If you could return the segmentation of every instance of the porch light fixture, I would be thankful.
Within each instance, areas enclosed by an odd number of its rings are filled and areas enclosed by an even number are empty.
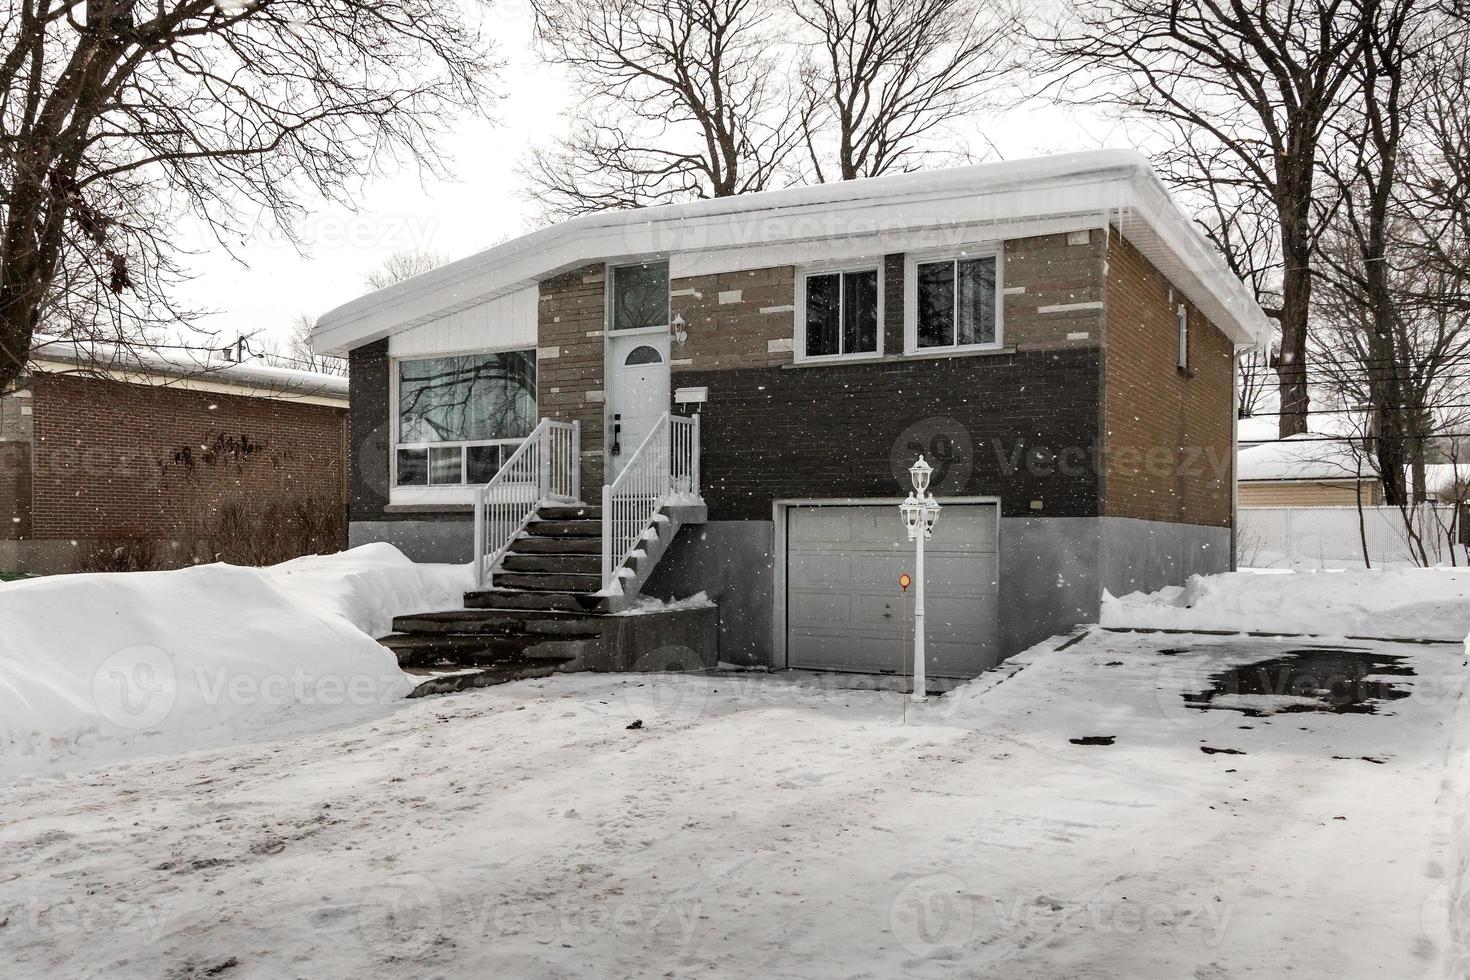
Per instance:
[[[941,508],[928,489],[933,468],[920,455],[914,466],[909,469],[913,490],[900,506],[901,516],[910,541],[916,543],[915,582],[915,607],[914,668],[911,698],[916,701],[926,701],[927,689],[925,670],[924,542],[931,537]]]
[[[687,332],[686,328],[687,324],[681,314],[675,314],[671,322],[671,326],[675,340],[682,346],[687,340]]]

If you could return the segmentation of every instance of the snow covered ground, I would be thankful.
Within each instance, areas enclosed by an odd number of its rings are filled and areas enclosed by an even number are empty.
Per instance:
[[[1460,641],[1470,634],[1470,568],[1415,568],[1347,572],[1259,570],[1191,577],[1185,585],[1113,598],[1105,593],[1100,620],[1103,626],[1199,630],[1234,630]]]
[[[16,781],[0,789],[0,955],[6,977],[695,977],[1338,978],[1460,975],[1450,937],[1461,862],[1452,838],[1455,785],[1445,769],[1461,718],[1464,654],[1459,646],[1355,642],[1363,656],[1402,656],[1390,677],[1356,676],[1384,698],[1373,713],[1286,712],[1292,699],[1220,691],[1220,702],[1267,708],[1258,715],[1188,705],[1222,670],[1312,646],[1299,640],[1095,633],[1063,649],[1041,648],[902,719],[898,695],[844,690],[787,675],[574,675],[395,705],[332,728]]]

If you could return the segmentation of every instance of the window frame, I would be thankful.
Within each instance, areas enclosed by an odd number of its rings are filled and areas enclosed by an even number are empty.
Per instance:
[[[536,363],[537,379],[533,396],[533,419],[539,420],[540,365],[538,348],[520,345],[447,351],[390,357],[388,422],[390,430],[388,461],[390,504],[394,493],[423,494],[448,493],[482,485],[468,482],[468,448],[482,446],[519,446],[526,437],[485,440],[456,440],[440,442],[411,441],[400,442],[401,421],[399,413],[401,382],[401,365],[405,362],[469,356],[479,356],[510,353],[529,353]],[[458,447],[460,451],[460,483],[431,483],[432,465],[429,460],[429,449]],[[425,450],[425,482],[421,484],[400,484],[398,478],[398,450]],[[502,463],[506,454],[502,451]]]
[[[997,242],[912,252],[905,255],[904,282],[905,297],[904,310],[904,356],[938,356],[960,353],[992,351],[1004,348],[1004,244]],[[995,262],[995,280],[994,295],[995,339],[990,343],[919,347],[917,334],[918,282],[918,266],[948,261],[953,264],[960,261],[993,258]],[[959,279],[957,268],[953,277],[955,291],[958,291]]]
[[[628,336],[650,335],[660,333],[668,334],[671,330],[674,313],[672,307],[673,281],[671,261],[667,258],[649,258],[640,260],[605,264],[604,311],[604,334],[605,338]],[[622,329],[616,329],[614,325],[615,312],[616,272],[620,269],[650,266],[661,263],[668,271],[666,275],[667,288],[666,295],[666,323],[659,325]]]
[[[801,266],[795,270],[796,284],[795,292],[793,349],[796,363],[815,364],[872,360],[883,358],[885,351],[885,297],[884,264],[881,259],[855,262],[850,260],[825,263],[813,263]],[[876,350],[869,352],[844,352],[826,355],[807,355],[807,279],[812,276],[858,274],[856,273],[876,272],[877,288]],[[842,316],[845,311],[845,290],[839,281],[839,346],[844,333]]]

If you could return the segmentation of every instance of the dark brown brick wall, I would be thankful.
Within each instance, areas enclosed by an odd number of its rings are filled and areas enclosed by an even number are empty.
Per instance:
[[[546,281],[540,284],[538,320],[538,415],[564,421],[581,421],[582,481],[585,497],[602,485],[604,415],[604,319],[606,272],[602,264],[592,264]]]
[[[772,366],[793,362],[795,270],[789,266],[674,279],[671,283],[671,312],[685,319],[688,338],[683,345],[674,342],[671,359],[675,373]],[[738,294],[740,299],[721,303],[721,293],[729,297]]]
[[[349,374],[351,395],[348,443],[350,481],[349,486],[349,521],[370,521],[384,519],[389,500],[390,478],[390,454],[395,420],[390,417],[391,362],[388,355],[389,341],[385,339],[351,350],[349,357]]]
[[[345,409],[289,401],[42,373],[33,379],[34,409],[32,536],[38,539],[99,538],[121,535],[188,536],[226,500],[272,495],[295,498],[311,496],[345,502],[344,450],[346,417]],[[249,443],[254,451],[218,451],[221,438],[237,447]],[[184,449],[194,461],[192,467],[181,461]]]
[[[697,372],[680,377],[683,383],[709,386],[709,401],[702,415],[703,485],[712,520],[770,519],[775,498],[900,496],[908,485],[907,469],[921,450],[936,466],[934,490],[942,496],[1000,496],[1005,515],[1097,516],[1098,484],[1092,463],[1100,396],[1100,356],[1094,349],[1073,350],[799,368],[767,368]]]
[[[1114,234],[1109,247],[1107,291],[1107,347],[1105,368],[1104,511],[1106,515],[1227,527],[1232,521],[1233,441],[1232,427],[1233,347],[1229,340],[1196,310],[1132,245]],[[1177,369],[1177,306],[1180,302],[1189,307],[1189,372]]]
[[[31,463],[29,442],[0,442],[0,540],[16,540],[31,537]]]

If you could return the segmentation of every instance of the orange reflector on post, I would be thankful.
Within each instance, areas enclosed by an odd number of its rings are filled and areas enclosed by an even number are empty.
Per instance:
[[[912,583],[912,580],[909,574],[905,572],[900,574],[898,581],[901,589],[906,592]]]

